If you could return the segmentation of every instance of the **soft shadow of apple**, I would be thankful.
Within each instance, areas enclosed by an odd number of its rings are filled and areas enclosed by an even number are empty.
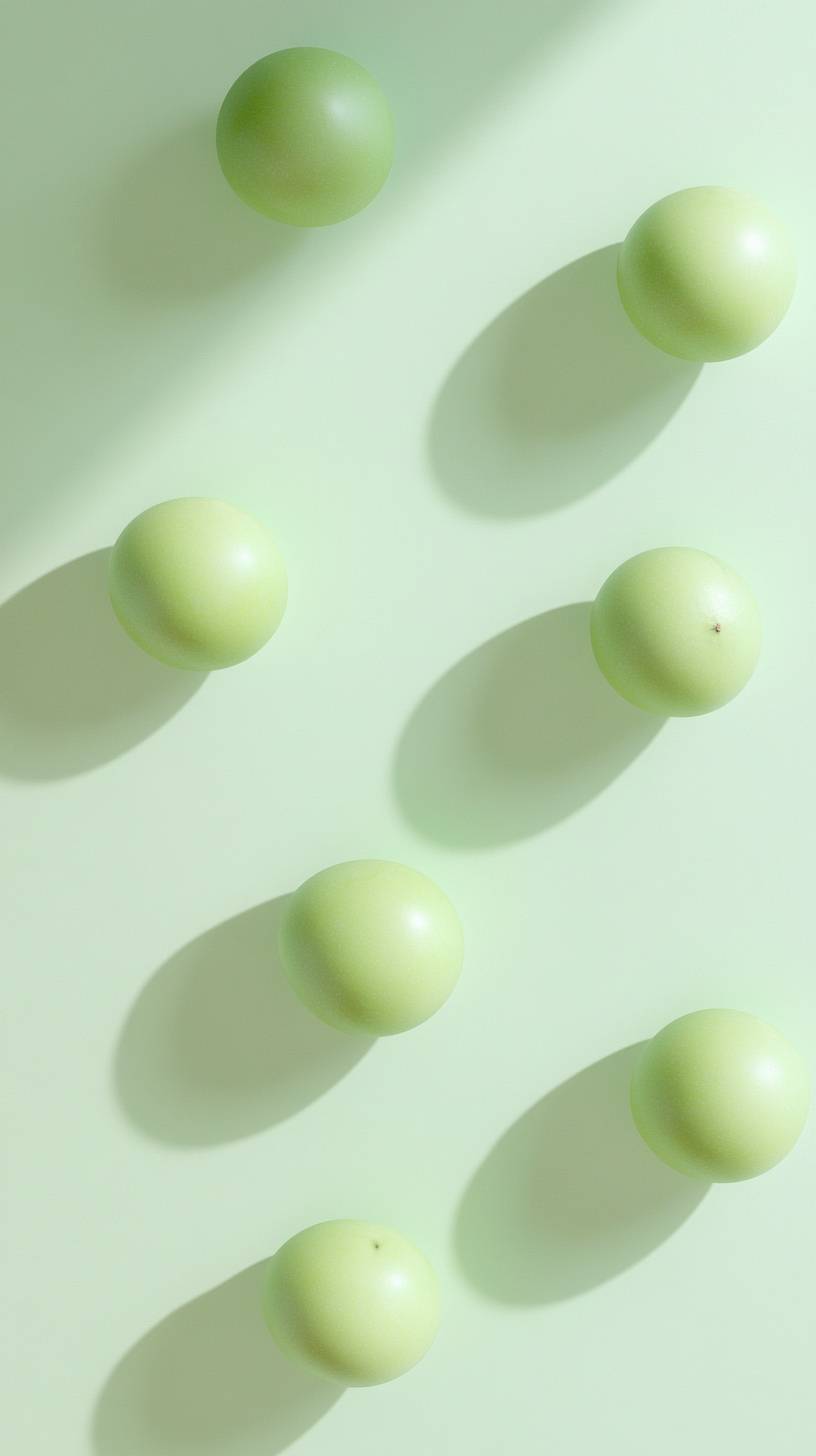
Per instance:
[[[97,1456],[177,1456],[191,1452],[229,1452],[231,1456],[275,1456],[317,1423],[343,1394],[342,1389],[297,1368],[282,1357],[264,1328],[261,1310],[262,1265],[256,1265],[178,1309],[149,1331],[123,1358],[107,1380],[97,1403],[92,1425],[93,1445]]]
[[[175,1145],[218,1144],[250,1135],[283,1120],[315,1100],[347,1074],[373,1043],[369,1038],[339,1032],[324,1025],[303,1007],[289,986],[278,958],[278,931],[286,896],[249,910],[202,934],[172,957],[148,981],[128,1015],[115,1055],[114,1078],[119,1101],[128,1118],[155,1140]]]
[[[502,1303],[537,1304],[563,1300],[600,1285],[642,1260],[672,1235],[700,1203],[710,1185],[683,1177],[662,1164],[642,1142],[632,1123],[628,1094],[630,1075],[641,1045],[633,1045],[593,1064],[546,1095],[506,1132],[478,1169],[461,1202],[455,1228],[455,1245],[466,1279],[487,1296]]]
[[[465,351],[443,385],[432,414],[429,436],[430,457],[442,489],[468,510],[492,516],[525,516],[560,507],[605,483],[637,457],[667,424],[693,385],[701,367],[665,355],[642,339],[628,320],[618,297],[615,273],[618,248],[615,244],[580,258],[538,284],[499,315]]]
[[[120,756],[166,723],[202,685],[206,675],[175,670],[153,660],[131,642],[115,618],[107,592],[107,550],[99,550],[65,564],[26,587],[0,607],[0,774],[21,779],[55,779],[77,774]]]
[[[242,204],[229,187],[219,168],[215,145],[215,116],[201,119],[159,139],[133,158],[114,179],[102,204],[103,262],[116,287],[143,300],[153,297],[159,302],[191,301],[231,287],[247,276],[277,269],[304,244],[304,231],[275,223]]]
[[[651,741],[664,721],[627,705],[606,683],[593,659],[589,635],[590,603],[577,603],[536,616],[487,641],[451,668],[431,689],[410,717],[397,747],[394,769],[395,794],[405,817],[428,838],[461,848],[490,846],[522,839],[558,823],[602,791]]]

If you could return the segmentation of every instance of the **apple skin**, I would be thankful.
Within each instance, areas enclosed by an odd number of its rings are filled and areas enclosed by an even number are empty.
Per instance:
[[[789,307],[796,283],[796,263],[792,241],[784,225],[757,198],[728,188],[705,186],[681,190],[655,203],[638,218],[621,246],[618,263],[618,286],[623,305],[633,324],[646,339],[668,354],[692,361],[715,362],[739,356],[758,346],[776,329]]]
[[[708,713],[724,705],[740,692],[750,678],[758,660],[761,641],[761,625],[757,604],[748,587],[730,567],[707,553],[689,548],[659,548],[638,554],[618,567],[604,583],[592,607],[590,628],[592,647],[599,667],[613,688],[634,706],[661,716],[691,716]]]
[[[109,565],[109,590],[114,611],[124,629],[144,651],[171,667],[205,672],[231,666],[253,655],[269,640],[281,622],[287,601],[287,578],[284,563],[268,529],[254,517],[223,501],[189,496],[155,505],[132,520],[114,544]]]
[[[437,1333],[440,1317],[440,1294],[435,1273],[423,1254],[399,1233],[380,1225],[354,1220],[338,1220],[317,1224],[292,1237],[273,1257],[268,1265],[263,1301],[264,1315],[271,1334],[286,1356],[345,1386],[368,1386],[391,1381],[412,1368],[427,1352]]]
[[[268,217],[292,226],[315,227],[339,223],[366,207],[386,181],[393,159],[394,141],[393,122],[387,100],[375,79],[357,62],[334,51],[313,47],[298,47],[272,53],[255,62],[234,82],[223,103],[217,120],[216,143],[220,165],[228,183],[248,206]]]
[[[377,1036],[402,1033],[428,1019],[447,1001],[458,979],[463,961],[463,931],[456,911],[439,886],[417,870],[391,861],[363,860],[337,864],[311,877],[290,897],[280,928],[280,950],[284,969],[297,995],[316,1016],[337,1029]]]
[[[646,1045],[634,1069],[631,1085],[631,1108],[636,1127],[652,1151],[668,1165],[690,1177],[716,1182],[742,1181],[766,1172],[788,1154],[798,1139],[807,1118],[810,1093],[809,1072],[800,1054],[775,1028],[745,1012],[713,1008],[695,1012],[671,1022]]]

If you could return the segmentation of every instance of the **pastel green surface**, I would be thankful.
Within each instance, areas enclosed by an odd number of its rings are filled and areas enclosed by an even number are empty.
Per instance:
[[[792,1149],[804,1126],[808,1111],[810,1091],[808,1071],[800,1055],[774,1027],[742,1011],[713,1009],[691,1013],[669,1024],[647,1044],[634,1071],[631,1086],[631,1106],[635,1123],[644,1140],[665,1163],[690,1176],[719,1183],[749,1179],[770,1169]]]
[[[378,193],[390,172],[394,146],[393,123],[387,100],[375,79],[357,62],[329,49],[302,47],[275,52],[254,63],[234,83],[223,102],[217,122],[216,141],[219,160],[226,179],[245,203],[267,216],[295,226],[312,227],[338,223],[363,209]]]
[[[108,575],[111,601],[122,626],[146,652],[173,667],[203,671],[231,666],[255,654],[279,626],[287,601],[286,569],[270,532],[259,520],[223,501],[192,497],[164,502],[141,513],[124,530],[113,547]]]
[[[289,979],[300,998],[319,1018],[339,1029],[385,1035],[406,1031],[426,1020],[448,999],[459,977],[463,956],[463,931],[454,907],[437,885],[417,870],[389,861],[363,860],[342,863],[326,869],[306,881],[291,898],[281,928],[281,956]]]
[[[719,1185],[683,1223],[699,1188],[649,1153],[630,1121],[627,1075],[584,1072],[594,1058],[697,1007],[743,1007],[778,1025],[810,1060],[816,1053],[815,935],[816,523],[814,69],[812,0],[758,4],[573,0],[413,4],[74,0],[64,5],[15,0],[4,9],[7,127],[3,175],[5,340],[12,355],[4,427],[3,596],[34,582],[20,613],[6,605],[0,660],[4,1073],[0,1141],[10,1223],[3,1291],[10,1343],[0,1416],[7,1456],[807,1456],[813,1445],[815,1115],[778,1171],[746,1185]],[[617,238],[663,193],[709,178],[754,189],[792,226],[800,252],[800,284],[785,322],[753,356],[705,369],[677,415],[685,374],[635,331],[607,278],[629,353],[601,300],[605,268],[591,263],[537,294],[469,353],[506,304],[584,250]],[[466,961],[458,989],[427,1026],[362,1055],[306,1012],[271,965],[268,897],[336,861],[369,855],[415,864],[449,893],[465,925]],[[230,499],[268,524],[288,564],[291,599],[279,631],[255,659],[210,679],[192,700],[188,678],[130,647],[90,566],[47,575],[155,502],[187,493]],[[322,234],[278,227],[241,203],[222,176],[214,149],[215,115],[232,80],[264,52],[301,43],[329,46],[362,60],[389,94],[398,133],[393,174],[367,212]],[[576,640],[581,617],[548,610],[595,592],[619,562],[658,545],[697,545],[729,562],[757,593],[766,636],[756,676],[730,709],[663,728],[616,697]],[[427,1358],[395,1384],[343,1392],[284,1360],[260,1315],[263,1266],[230,1280],[310,1223],[343,1215],[392,1224],[425,1252],[441,1281],[442,1329]],[[459,1201],[493,1149],[481,1253],[494,1259],[474,1279],[452,1243]],[[421,744],[439,748],[403,802],[390,771],[408,719],[440,681]],[[424,435],[439,387],[466,354],[468,377],[440,423],[449,455],[435,459]],[[155,987],[132,1041],[133,1098],[123,1105],[112,1065],[126,1023],[146,987]],[[485,487],[468,490],[455,451],[470,412]],[[485,1286],[522,1279],[538,1238],[526,1304],[498,1303]],[[542,629],[487,645],[541,609]],[[582,1294],[552,1302],[551,1267]],[[436,819],[423,808],[449,773]],[[66,763],[73,742],[90,772]]]
[[[380,1225],[352,1220],[337,1220],[314,1225],[290,1239],[269,1262],[264,1295],[264,1312],[269,1331],[286,1355],[347,1386],[363,1386],[385,1383],[405,1373],[421,1359],[432,1343],[439,1327],[440,1301],[436,1275],[424,1255],[399,1233]]]
[[[756,667],[761,643],[761,626],[757,605],[748,587],[729,566],[704,552],[689,548],[658,548],[634,556],[615,570],[601,587],[591,612],[591,640],[597,663],[613,688],[634,705],[661,716],[690,716],[707,713],[729,702],[745,685]]]
[[[646,210],[635,223],[621,246],[618,265],[618,281],[621,298],[632,322],[647,339],[667,353],[690,360],[715,362],[738,356],[758,346],[774,331],[788,309],[796,283],[796,264],[792,242],[783,224],[756,198],[728,188],[706,186],[687,189],[669,195]]]

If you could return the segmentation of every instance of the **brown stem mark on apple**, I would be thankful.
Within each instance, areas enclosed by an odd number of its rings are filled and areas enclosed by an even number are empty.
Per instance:
[[[721,623],[716,622],[713,627],[714,633],[721,633]]]

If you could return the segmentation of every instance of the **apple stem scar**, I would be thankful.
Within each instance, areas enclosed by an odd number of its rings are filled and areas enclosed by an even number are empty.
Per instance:
[[[721,632],[721,625],[718,621],[717,623],[715,623],[713,628],[714,632],[719,633]]]

